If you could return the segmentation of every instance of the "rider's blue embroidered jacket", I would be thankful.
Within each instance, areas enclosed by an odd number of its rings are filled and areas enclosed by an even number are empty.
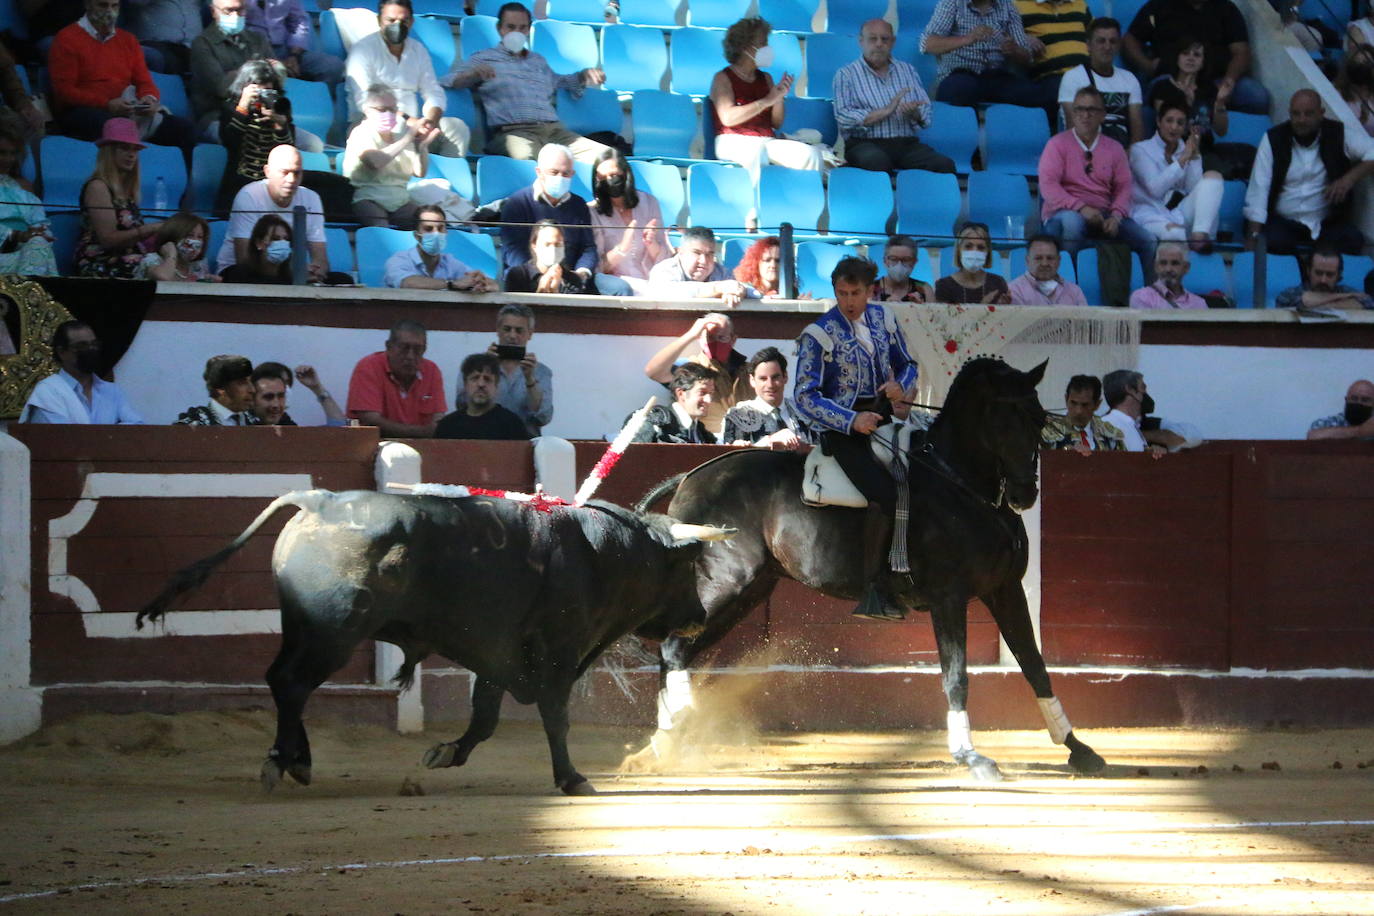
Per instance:
[[[890,376],[908,391],[918,378],[918,367],[909,353],[893,313],[883,305],[869,304],[861,320],[867,325],[875,350],[870,355],[857,338],[853,326],[836,305],[806,328],[799,339],[794,399],[799,412],[817,432],[827,429],[848,434],[856,413],[852,408],[857,401],[875,396],[880,387]]]

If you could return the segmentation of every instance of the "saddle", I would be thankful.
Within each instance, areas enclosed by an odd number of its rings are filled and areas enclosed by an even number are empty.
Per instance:
[[[813,448],[805,459],[802,499],[805,504],[817,507],[831,506],[865,508],[869,501],[852,482],[834,457],[825,454],[821,448]],[[908,456],[913,435],[918,432],[917,427],[907,424],[886,423],[872,433],[872,451],[876,461],[893,476],[898,476],[894,469],[899,466],[903,473],[908,469]]]

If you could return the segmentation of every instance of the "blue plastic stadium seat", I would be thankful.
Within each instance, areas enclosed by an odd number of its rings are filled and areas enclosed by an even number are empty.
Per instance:
[[[581,197],[584,201],[591,202],[593,198],[592,186],[593,182],[593,169],[590,163],[579,160],[573,160],[574,175],[571,182],[571,192]]]
[[[712,227],[718,236],[745,235],[747,216],[755,204],[754,188],[747,170],[741,167],[712,162],[694,164],[688,168],[688,204],[691,225]]]
[[[1044,109],[1001,104],[987,106],[985,113],[986,154],[984,167],[992,171],[1035,176],[1038,172],[1039,158],[1050,137]]]
[[[932,124],[920,132],[920,140],[953,160],[958,171],[965,173],[970,172],[972,156],[978,147],[978,125],[976,111],[971,108],[951,105],[939,102],[932,102]]]
[[[431,155],[429,159],[429,171],[428,176],[447,179],[453,192],[470,201],[476,197],[474,181],[470,165],[466,159]]]
[[[605,26],[605,0],[548,0],[547,11],[547,19],[570,23],[574,23],[600,27]]]
[[[206,255],[207,265],[213,270],[218,270],[218,266],[215,262],[227,234],[228,220],[220,219],[207,220],[210,229]]]
[[[467,232],[450,228],[448,235],[447,252],[472,269],[480,270],[490,278],[499,278],[501,268],[492,236],[477,232]]]
[[[534,23],[531,32],[531,49],[544,56],[553,72],[559,74],[569,74],[599,66],[599,53],[595,31],[588,26],[550,20],[541,20]]]
[[[1248,183],[1240,180],[1225,181],[1219,219],[1218,232],[1230,232],[1233,241],[1238,241],[1244,238],[1244,221],[1243,208]]]
[[[618,92],[632,92],[644,89],[662,89],[667,72],[668,52],[663,33],[655,28],[626,25],[610,25],[601,31],[603,69],[606,74],[606,88]]]
[[[478,198],[484,205],[502,199],[520,188],[532,185],[535,178],[535,162],[530,160],[519,160],[503,156],[483,156],[478,160],[476,173]]]
[[[227,165],[227,150],[223,146],[211,144],[197,144],[193,150],[191,182],[192,186],[191,209],[203,215],[209,213],[213,210],[218,189]]]
[[[1374,270],[1374,260],[1367,256],[1359,255],[1345,255],[1343,259],[1342,282],[1357,289],[1363,289],[1363,283],[1367,274]]]
[[[624,116],[618,96],[615,92],[588,88],[577,98],[565,89],[559,89],[556,94],[556,108],[559,118],[568,129],[583,136],[598,132],[607,131],[616,134],[622,134]]]
[[[475,14],[463,18],[460,23],[460,34],[459,38],[462,57],[466,59],[478,51],[495,47],[499,42],[500,37],[497,31],[497,21],[494,15]]]
[[[330,9],[321,11],[318,22],[318,35],[319,49],[323,52],[346,59],[346,54],[334,11]]]
[[[458,0],[413,0],[413,12],[416,17],[422,17],[437,18],[452,21],[461,21],[465,15],[463,3]]]
[[[699,121],[692,98],[687,95],[650,90],[642,90],[635,93],[632,99],[632,121],[634,133],[634,153],[636,157],[658,159],[681,164],[691,164],[701,160],[692,158],[692,146],[699,129]]]
[[[776,83],[786,74],[791,74],[795,80],[799,80],[804,72],[804,61],[800,43],[796,34],[774,32],[769,39],[769,45],[774,51],[774,61],[766,70]],[[796,92],[792,91],[788,94],[790,103],[790,96]],[[719,57],[719,62],[723,63],[723,57]]]
[[[833,295],[830,279],[830,275],[839,261],[850,254],[850,250],[845,246],[813,241],[800,242],[796,247],[796,260],[799,294],[810,293],[815,299]]]
[[[94,170],[98,148],[91,142],[78,140],[63,136],[46,136],[40,142],[39,158],[43,193],[42,198],[50,213],[52,208],[79,208],[81,189]]]
[[[285,91],[291,102],[293,123],[298,127],[303,128],[323,139],[327,139],[334,117],[334,102],[330,95],[328,87],[325,83],[289,78],[285,82]]]
[[[724,31],[696,28],[683,28],[671,34],[670,59],[671,76],[670,85],[673,92],[701,97],[709,93],[712,78],[724,65],[722,42]]]
[[[1225,262],[1221,254],[1217,253],[1205,255],[1194,252],[1189,255],[1190,267],[1183,281],[1186,289],[1198,295],[1211,294],[1214,290],[1227,296],[1231,295],[1232,287]]]
[[[1230,143],[1243,143],[1257,146],[1267,131],[1274,126],[1270,119],[1267,115],[1230,111],[1229,116],[1227,134],[1219,140]]]
[[[679,225],[683,208],[685,204],[685,191],[682,177],[678,166],[636,159],[629,161],[637,189],[651,193],[659,203],[663,224],[667,226]]]
[[[952,235],[963,205],[957,178],[953,174],[929,172],[922,170],[902,170],[897,173],[896,191],[897,225],[898,232],[919,238],[926,237],[937,243],[952,244]]]
[[[1302,284],[1302,278],[1297,259],[1291,255],[1267,255],[1266,268],[1266,295],[1261,307],[1272,308],[1277,295],[1285,289]],[[1235,300],[1238,308],[1253,308],[1255,255],[1251,250],[1236,253],[1232,266],[1232,280]],[[1358,288],[1360,283],[1347,278],[1345,282]]]
[[[331,270],[348,274],[356,281],[357,277],[353,248],[346,229],[342,227],[329,226],[325,227],[326,244],[326,253]]]
[[[904,34],[919,36],[931,18],[938,0],[897,0],[896,8],[898,19],[897,27],[899,35]]]
[[[817,130],[826,144],[833,146],[837,139],[837,126],[832,102],[828,99],[808,98],[787,98],[785,102],[784,117],[781,129],[783,133],[791,133],[803,128],[809,128]]]
[[[885,239],[887,235],[887,226],[893,210],[893,193],[890,179],[887,173],[848,167],[833,169],[829,177],[829,233],[840,238]]]
[[[180,148],[149,144],[140,152],[141,205],[145,212],[154,211],[155,190],[157,179],[161,176],[166,186],[167,210],[162,213],[162,218],[180,209],[181,201],[186,189],[187,179],[184,154]]]
[[[379,287],[383,285],[385,263],[392,254],[416,245],[414,233],[385,227],[363,227],[357,230],[355,238],[357,258],[358,280],[364,286]]]
[[[968,178],[968,216],[970,220],[986,224],[995,245],[1008,245],[1012,239],[1018,246],[1026,236],[1033,213],[1033,202],[1026,179],[1022,175],[985,172],[971,172]]]
[[[76,250],[80,235],[82,219],[78,211],[52,212],[48,213],[50,224],[50,231],[54,238],[52,247],[58,270],[61,275],[71,276],[75,273]]]
[[[1099,269],[1099,254],[1096,246],[1088,246],[1079,251],[1076,256],[1076,281],[1082,290],[1089,305],[1103,305]],[[1142,270],[1138,259],[1133,253],[1128,257],[1131,265],[1130,292],[1144,285]]]
[[[859,57],[859,50],[856,40],[848,36],[820,33],[808,36],[806,42],[806,97],[826,99],[833,99],[833,81],[836,71]]]
[[[486,15],[494,18],[497,17],[500,7],[504,4],[505,0],[477,0],[475,7],[475,13],[481,15]]]
[[[731,274],[742,260],[745,252],[755,241],[747,238],[731,238],[724,241],[721,262]]]
[[[692,27],[701,28],[724,29],[745,15],[747,7],[742,7],[738,0],[689,0],[687,7],[687,24]]]
[[[26,17],[21,13],[15,0],[3,0],[0,4],[0,31],[7,31],[16,39],[24,40],[29,37]],[[18,71],[23,72],[22,66]]]
[[[161,104],[177,116],[195,121],[184,80],[180,75],[159,73],[149,71],[154,83],[158,89]]]
[[[333,167],[327,154],[323,152],[309,151],[301,151],[302,162],[304,169],[315,171],[332,171]]]
[[[412,33],[413,37],[423,45],[429,53],[436,75],[442,77],[450,71],[458,56],[457,48],[450,22],[446,19],[427,17],[416,17]]]
[[[813,20],[819,4],[817,0],[759,0],[758,15],[769,23],[775,33],[780,31],[785,32],[811,33]]]
[[[472,90],[448,88],[444,90],[446,99],[445,116],[460,118],[470,129],[469,147],[468,155],[478,155],[485,147],[485,139],[487,131],[484,114],[476,104]]]
[[[619,19],[621,23],[629,25],[651,26],[663,31],[669,31],[680,28],[683,24],[680,20],[685,13],[683,0],[621,0]]]
[[[828,3],[828,18],[826,31],[833,34],[845,35],[856,41],[863,23],[873,19],[881,18],[887,13],[888,0],[844,0],[844,2]]]
[[[1141,9],[1148,0],[1111,0],[1111,17],[1117,19],[1123,32],[1127,31]],[[1100,15],[1108,15],[1104,13]]]
[[[777,234],[781,222],[790,222],[798,238],[817,235],[820,218],[825,207],[825,195],[819,172],[786,168],[778,166],[765,166],[760,170],[758,192],[758,221],[760,233]]]

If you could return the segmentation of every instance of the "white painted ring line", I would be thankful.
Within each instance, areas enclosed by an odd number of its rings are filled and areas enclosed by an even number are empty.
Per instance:
[[[302,874],[325,874],[330,872],[393,869],[429,866],[474,864],[526,860],[591,858],[631,858],[677,854],[680,850],[616,849],[603,849],[401,860],[317,866],[254,867],[236,871],[210,872],[188,875],[170,875],[80,884],[57,888],[0,896],[0,904],[36,899],[80,891],[241,878],[254,878]],[[1301,821],[1228,822],[1204,824],[1187,824],[1156,829],[1076,828],[1076,832],[1089,834],[1185,832],[1227,830],[1361,826],[1374,826],[1374,820],[1319,820]],[[961,828],[952,830],[905,834],[865,834],[827,838],[830,845],[847,847],[861,842],[906,842],[927,841],[983,834],[987,828]],[[1138,916],[1194,908],[1205,904],[1197,903],[1115,913],[1104,916]],[[810,843],[787,854],[796,855],[812,854],[818,843]],[[725,855],[730,851],[718,851],[704,854]]]

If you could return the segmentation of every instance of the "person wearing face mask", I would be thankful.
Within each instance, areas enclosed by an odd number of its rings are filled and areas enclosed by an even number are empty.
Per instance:
[[[291,265],[292,239],[290,226],[283,218],[274,214],[266,214],[259,218],[247,239],[243,257],[220,272],[223,282],[273,284],[288,285],[292,283]],[[340,272],[326,271],[311,274],[314,281],[330,285],[349,285],[352,281],[349,276]]]
[[[194,127],[188,120],[160,111],[160,94],[149,73],[138,38],[115,25],[121,8],[118,0],[85,0],[85,16],[58,32],[47,55],[55,114],[63,132],[80,140],[96,140],[106,121],[115,118],[136,120],[140,135],[154,143],[182,148],[188,155],[194,143]]]
[[[722,313],[708,313],[695,321],[686,332],[663,347],[645,364],[644,371],[646,377],[670,387],[675,368],[685,363],[695,363],[707,369],[714,381],[712,401],[702,418],[706,428],[717,437],[722,435],[725,412],[735,404],[749,399],[752,393],[746,357],[733,347],[737,339],[732,320]],[[683,359],[683,354],[695,344],[699,352]]]
[[[1374,382],[1362,379],[1352,383],[1347,390],[1342,413],[1321,418],[1313,422],[1306,434],[1307,440],[1358,439],[1374,439]]]
[[[58,325],[51,342],[52,353],[59,370],[36,385],[20,413],[19,423],[142,424],[143,420],[117,385],[100,378],[99,373],[106,368],[102,360],[99,340],[89,325],[80,321],[70,320]]]
[[[1122,433],[1126,452],[1149,452],[1156,458],[1185,443],[1184,438],[1167,430],[1155,428],[1145,432],[1144,419],[1155,410],[1155,402],[1149,394],[1143,375],[1137,371],[1122,369],[1108,373],[1102,380],[1103,392],[1110,411],[1102,418],[1109,425]]]
[[[274,54],[266,37],[261,31],[245,29],[245,0],[212,0],[210,6],[211,22],[191,43],[190,55],[191,77],[189,84],[189,95],[196,118],[196,128],[201,135],[217,138],[223,102],[229,98],[240,68],[250,61],[271,59]]]
[[[756,183],[760,167],[771,164],[796,169],[819,171],[822,166],[821,147],[777,137],[784,118],[784,99],[795,81],[791,74],[786,74],[775,84],[767,69],[772,65],[774,56],[767,42],[772,26],[761,18],[745,18],[729,26],[723,40],[724,55],[728,66],[715,74],[711,85],[709,99],[717,126],[715,149],[717,158],[736,162],[747,168]]]
[[[934,291],[929,284],[912,277],[920,252],[916,242],[908,236],[898,235],[890,238],[884,249],[883,262],[884,274],[875,280],[870,295],[870,301],[889,301],[923,303],[934,301]]]
[[[208,225],[202,217],[187,211],[180,211],[161,225],[155,238],[156,250],[145,255],[135,274],[135,279],[186,282],[207,281],[218,282],[220,278],[211,273],[205,255],[209,234]]]
[[[173,425],[200,426],[251,426],[262,425],[262,421],[253,410],[255,389],[251,376],[253,369],[251,361],[241,355],[223,354],[208,359],[202,376],[210,398],[206,403],[191,406],[180,414]]]
[[[349,133],[342,170],[354,188],[353,207],[355,216],[362,226],[392,226],[402,229],[414,229],[417,205],[409,199],[408,184],[411,178],[423,178],[427,172],[429,152],[439,133],[433,130],[422,134],[411,130],[410,125],[399,117],[395,95],[388,87],[378,85],[369,87],[364,96],[363,107],[364,119]]]
[[[959,230],[954,251],[955,273],[937,280],[934,289],[934,301],[942,303],[967,304],[973,303],[994,304],[1011,304],[1006,282],[1001,276],[985,271],[991,255],[991,242],[988,228],[983,224],[969,222]]]
[[[1026,254],[1027,272],[1012,281],[1008,288],[1011,304],[1039,306],[1084,306],[1088,304],[1080,287],[1063,279],[1059,272],[1061,260],[1061,251],[1057,240],[1051,236],[1041,234],[1030,239]]]
[[[655,264],[672,254],[665,232],[659,203],[653,195],[637,188],[632,170],[623,155],[618,150],[608,149],[598,157],[594,166],[594,204],[590,209],[591,223],[600,259],[599,272],[623,279],[638,296],[647,294],[649,272]]]
[[[563,230],[551,220],[539,220],[534,226],[530,236],[529,260],[510,269],[505,275],[503,289],[512,292],[532,292],[556,294],[574,294],[597,295],[597,290],[593,281],[570,267],[565,247]]]
[[[384,268],[384,285],[389,288],[434,289],[474,292],[493,292],[499,288],[497,283],[480,271],[471,268],[452,255],[445,252],[448,239],[447,217],[443,209],[435,205],[421,205],[416,211],[415,246],[396,252],[388,258]]]
[[[244,9],[247,28],[267,37],[272,49],[272,56],[282,62],[291,77],[335,85],[343,79],[344,62],[334,55],[311,49],[312,20],[305,10],[301,0],[249,0]]]
[[[555,74],[543,56],[528,49],[532,21],[529,9],[519,2],[507,2],[498,9],[497,32],[501,42],[495,47],[474,52],[445,77],[442,84],[459,89],[472,88],[482,103],[490,133],[485,152],[520,159],[535,159],[546,144],[558,144],[568,148],[578,161],[593,162],[609,148],[564,127],[553,104],[557,89],[564,89],[579,98],[585,88],[602,86],[606,76],[600,68],[589,68],[570,74]]]
[[[272,149],[262,170],[263,178],[245,185],[235,195],[227,231],[217,254],[217,263],[222,274],[225,268],[248,255],[251,235],[261,215],[268,214],[292,218],[296,204],[306,209],[306,247],[309,259],[308,278],[320,283],[330,271],[325,241],[323,208],[320,197],[315,191],[302,186],[304,171],[301,154],[295,147],[284,144]]]
[[[446,98],[437,78],[427,48],[410,35],[414,22],[411,0],[383,0],[378,7],[378,31],[354,42],[348,53],[346,80],[351,122],[356,123],[367,116],[367,94],[372,86],[385,86],[393,92],[401,121],[418,141],[429,143],[431,154],[448,157],[461,157],[467,154],[470,136],[469,127],[457,118],[444,116]]]

